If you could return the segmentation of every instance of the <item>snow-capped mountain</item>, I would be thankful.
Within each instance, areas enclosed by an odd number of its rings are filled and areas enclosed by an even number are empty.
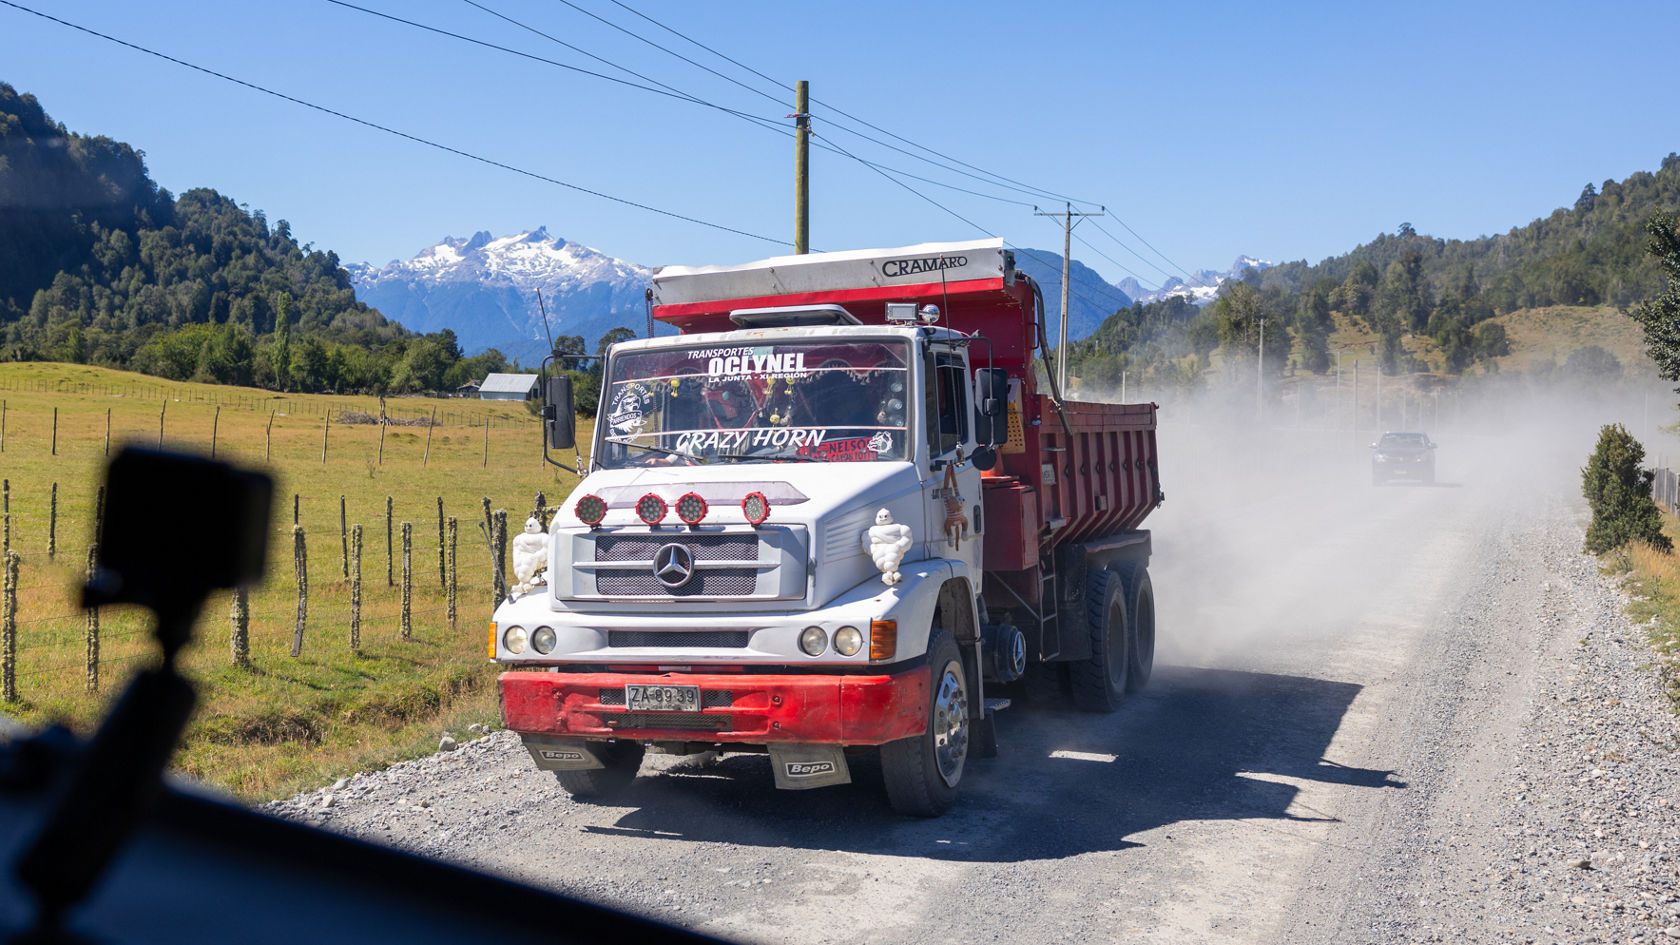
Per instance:
[[[1223,272],[1201,269],[1192,274],[1188,281],[1173,277],[1166,280],[1158,290],[1148,291],[1136,279],[1129,277],[1118,284],[1119,289],[1142,303],[1152,302],[1174,295],[1186,296],[1197,305],[1202,306],[1211,302],[1216,298],[1223,283],[1230,279],[1239,278],[1244,271],[1251,269],[1258,271],[1274,266],[1272,262],[1241,254],[1229,270]]]
[[[449,327],[469,355],[492,346],[530,366],[549,351],[537,292],[540,288],[554,336],[581,335],[591,354],[600,335],[620,325],[642,333],[646,323],[644,296],[653,270],[614,258],[581,244],[554,237],[541,228],[498,239],[481,230],[469,239],[448,237],[405,261],[394,260],[383,267],[355,263],[346,267],[360,299],[411,330],[430,333]]]

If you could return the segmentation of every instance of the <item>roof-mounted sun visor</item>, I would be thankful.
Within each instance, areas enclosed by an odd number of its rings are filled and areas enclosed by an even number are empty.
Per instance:
[[[861,321],[840,305],[826,304],[803,306],[783,306],[732,310],[729,315],[730,321],[740,328],[769,328],[809,326],[861,325]]]
[[[1013,260],[1000,238],[970,241],[919,244],[907,247],[782,256],[736,266],[664,267],[652,277],[654,316],[687,332],[735,329],[731,314],[746,309],[810,309],[818,305],[840,308],[862,323],[883,323],[886,301],[954,302],[999,297],[1016,284]]]

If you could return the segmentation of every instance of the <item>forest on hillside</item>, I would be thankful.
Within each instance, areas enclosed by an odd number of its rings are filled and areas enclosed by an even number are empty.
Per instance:
[[[1069,345],[1070,370],[1090,385],[1116,386],[1123,373],[1157,388],[1182,389],[1200,384],[1215,350],[1240,363],[1253,362],[1263,343],[1267,373],[1275,376],[1291,368],[1321,374],[1332,366],[1329,337],[1338,319],[1374,334],[1382,370],[1389,375],[1427,371],[1456,375],[1510,351],[1504,327],[1488,319],[1520,309],[1557,305],[1611,305],[1623,310],[1662,291],[1665,275],[1642,225],[1656,213],[1680,208],[1680,155],[1670,153],[1656,173],[1638,172],[1623,180],[1586,185],[1575,203],[1501,235],[1473,240],[1445,240],[1424,236],[1405,223],[1344,255],[1310,265],[1303,261],[1287,263],[1227,282],[1217,300],[1201,310],[1180,296],[1121,309],[1105,321],[1091,337]],[[1403,342],[1411,335],[1432,340],[1438,363],[1421,363]],[[1606,352],[1584,351],[1576,368],[1591,372]]]
[[[0,361],[56,360],[136,370],[172,379],[250,385],[276,390],[393,393],[445,391],[509,366],[496,350],[467,359],[451,331],[415,334],[358,301],[336,254],[298,245],[284,219],[270,226],[264,215],[210,189],[191,189],[176,198],[150,180],[141,154],[125,142],[73,133],[51,119],[36,99],[0,82],[0,260]]]

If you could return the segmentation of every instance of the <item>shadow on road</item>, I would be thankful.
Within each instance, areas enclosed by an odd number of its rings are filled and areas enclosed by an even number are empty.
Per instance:
[[[1161,667],[1147,691],[1132,698],[1114,715],[1094,716],[1068,711],[1052,689],[1038,688],[998,717],[999,758],[970,761],[958,805],[943,817],[929,821],[902,818],[887,807],[877,769],[865,762],[853,765],[854,785],[803,792],[777,792],[763,756],[728,756],[712,767],[682,766],[640,779],[612,805],[631,807],[614,823],[587,831],[674,840],[905,855],[967,861],[1002,862],[1060,858],[1137,846],[1132,835],[1181,822],[1230,819],[1317,820],[1289,811],[1299,789],[1279,778],[1312,780],[1359,788],[1406,787],[1390,771],[1346,767],[1324,759],[1325,751],[1360,687],[1349,683],[1241,671]]]

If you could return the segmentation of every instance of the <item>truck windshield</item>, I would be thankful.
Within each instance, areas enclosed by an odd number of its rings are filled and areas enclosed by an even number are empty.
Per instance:
[[[696,463],[788,461],[842,462],[900,460],[908,458],[908,347],[905,342],[808,340],[727,347],[678,347],[620,353],[613,358],[603,395],[604,410],[597,456],[603,467]]]

